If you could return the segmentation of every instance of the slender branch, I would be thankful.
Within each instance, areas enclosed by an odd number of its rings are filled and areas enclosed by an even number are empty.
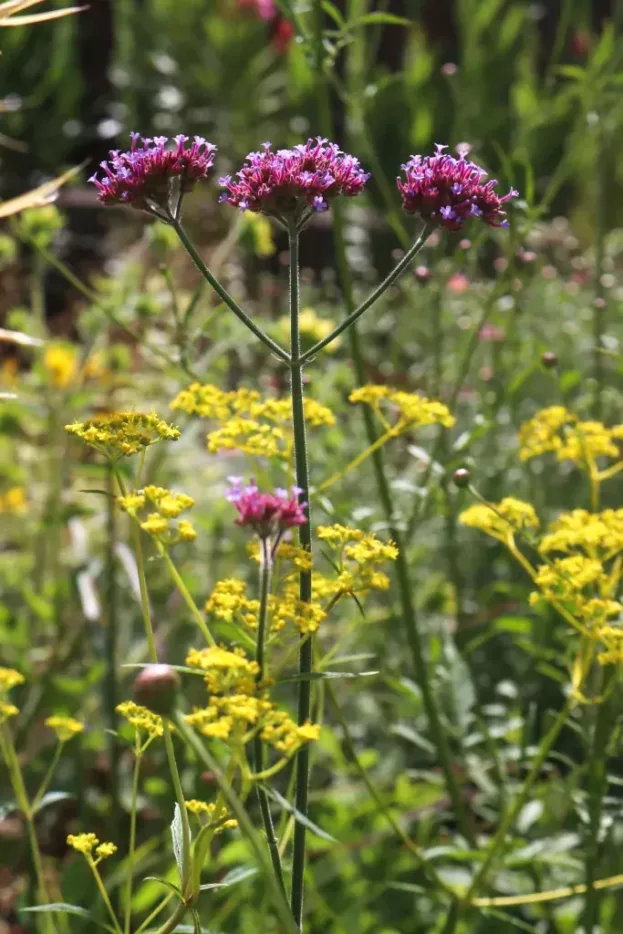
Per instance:
[[[290,320],[291,330],[290,367],[292,394],[292,407],[296,481],[300,491],[300,501],[307,504],[307,522],[299,527],[299,541],[302,548],[311,553],[312,544],[311,529],[311,519],[304,405],[302,359],[300,349],[299,318],[299,251],[298,231],[292,226],[289,231],[290,280]],[[306,852],[306,826],[299,820],[294,829],[291,899],[291,910],[298,927],[302,929],[305,859]],[[295,797],[296,807],[300,814],[307,816],[310,764],[309,744],[304,744],[296,755],[296,786]],[[311,707],[311,678],[303,677],[298,686],[298,722],[301,726],[309,719]],[[301,637],[299,656],[299,673],[304,676],[309,675],[313,667],[313,650],[312,637]],[[299,572],[299,598],[304,603],[310,603],[312,596],[312,573],[311,568]]]
[[[240,321],[277,356],[284,362],[289,363],[289,356],[287,352],[261,330],[236,302],[226,289],[217,280],[204,262],[186,233],[180,221],[173,217],[170,222],[176,231],[183,245],[199,271],[224,303],[229,307]]]
[[[125,896],[124,934],[130,934],[132,911],[132,899],[134,864],[136,841],[136,814],[142,752],[140,744],[137,737],[135,752],[135,759],[133,772],[131,806],[130,815],[130,824],[129,845],[127,861],[127,878]]]
[[[268,616],[268,598],[270,591],[272,572],[272,557],[270,543],[263,537],[260,541],[260,591],[256,654],[256,659],[259,668],[257,676],[258,683],[264,680],[266,674],[265,653],[265,646]],[[279,849],[279,843],[275,833],[274,824],[266,791],[258,780],[255,787],[274,872],[285,895],[285,885]],[[256,773],[262,773],[264,769],[264,747],[258,733],[253,740],[254,768]]]
[[[424,245],[433,229],[433,225],[427,224],[413,245],[378,287],[356,308],[328,335],[302,354],[300,359],[302,364],[315,356],[347,329],[351,327],[365,311],[372,306],[399,277],[410,264]]]
[[[200,611],[187,588],[183,579],[178,571],[167,550],[163,545],[159,545],[159,550],[182,597],[204,637],[210,646],[217,645]]]

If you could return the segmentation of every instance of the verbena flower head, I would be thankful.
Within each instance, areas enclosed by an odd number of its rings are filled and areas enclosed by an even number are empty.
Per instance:
[[[261,151],[249,153],[243,166],[235,177],[225,176],[218,181],[225,190],[219,198],[245,211],[260,212],[273,216],[282,221],[294,220],[300,228],[313,213],[326,211],[332,199],[339,195],[354,197],[362,192],[369,177],[362,169],[358,159],[341,151],[336,144],[319,137],[289,149],[272,151],[270,143],[264,143]]]
[[[518,192],[512,189],[502,197],[495,192],[496,180],[484,182],[487,173],[473,162],[467,160],[464,152],[458,159],[445,152],[446,146],[437,144],[434,156],[413,155],[402,167],[406,178],[397,177],[397,187],[402,197],[403,207],[407,213],[420,215],[427,221],[453,231],[461,231],[466,220],[475,217],[494,227],[507,227],[508,223],[503,206],[509,199],[517,196]]]
[[[131,133],[131,149],[124,152],[114,150],[109,153],[109,162],[103,161],[100,165],[104,173],[100,178],[95,174],[88,180],[98,188],[98,200],[107,205],[122,204],[157,214],[164,219],[176,210],[175,205],[184,194],[192,189],[198,180],[206,178],[213,164],[216,147],[199,136],[195,136],[189,146],[189,138],[183,135],[176,136],[170,148],[168,137],[143,138],[137,133]],[[161,212],[162,208],[166,214],[164,218]]]
[[[304,524],[308,521],[305,513],[306,503],[300,503],[298,498],[302,490],[294,485],[289,491],[278,488],[272,493],[261,493],[254,481],[244,486],[242,478],[230,477],[230,489],[226,495],[227,499],[233,503],[239,515],[237,521],[238,525],[251,527],[261,539],[271,539],[277,542],[286,530]]]

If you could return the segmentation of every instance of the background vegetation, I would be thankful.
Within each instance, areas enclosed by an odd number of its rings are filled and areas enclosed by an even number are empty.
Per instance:
[[[615,887],[599,895],[600,925],[588,928],[580,895],[534,904],[473,909],[456,922],[407,842],[414,842],[450,889],[464,891],[569,687],[568,631],[555,612],[529,607],[530,582],[498,543],[456,523],[472,498],[450,482],[456,468],[468,466],[477,490],[490,501],[510,494],[531,502],[543,518],[590,503],[587,484],[573,465],[517,459],[517,429],[540,408],[558,403],[610,424],[620,422],[623,368],[620,361],[623,237],[617,228],[621,199],[623,7],[569,1],[543,6],[518,0],[456,0],[454,4],[323,2],[315,19],[307,4],[277,0],[272,16],[262,20],[259,3],[231,0],[94,0],[89,11],[55,22],[1,31],[0,82],[3,94],[0,176],[4,197],[10,197],[88,157],[92,166],[135,128],[146,134],[200,133],[219,145],[219,171],[228,171],[265,138],[281,147],[322,132],[356,154],[373,174],[366,202],[318,219],[302,242],[303,304],[320,319],[339,320],[351,289],[363,295],[411,240],[417,225],[401,213],[393,181],[401,162],[439,141],[470,146],[473,159],[520,192],[508,231],[466,230],[464,237],[434,234],[411,272],[361,321],[356,362],[347,340],[308,369],[308,392],[336,413],[337,424],[318,433],[310,450],[314,475],[322,479],[345,467],[367,444],[361,410],[346,400],[360,378],[442,399],[457,417],[455,429],[401,437],[383,450],[393,514],[382,507],[372,459],[344,476],[316,506],[319,518],[403,537],[411,596],[425,643],[427,671],[450,743],[454,772],[469,819],[468,835],[450,804],[405,637],[397,588],[376,596],[362,617],[352,603],[320,640],[340,647],[334,669],[374,674],[319,684],[315,702],[325,725],[314,753],[310,849],[306,911],[309,934],[420,934],[454,930],[462,933],[615,934],[623,929],[623,903]],[[65,846],[66,834],[87,828],[123,847],[128,831],[132,755],[118,729],[114,705],[130,695],[133,672],[112,662],[143,662],[145,648],[127,523],[108,506],[111,480],[101,462],[63,433],[65,423],[111,407],[166,413],[175,394],[195,377],[227,389],[243,386],[287,394],[282,367],[255,344],[199,281],[169,231],[130,211],[102,213],[89,189],[78,184],[64,189],[57,206],[18,215],[0,235],[0,325],[22,337],[0,335],[0,636],[2,664],[25,673],[14,733],[29,786],[36,790],[55,752],[43,719],[53,712],[78,717],[88,728],[68,745],[34,821],[52,890],[98,914],[97,895],[85,864]],[[591,752],[597,707],[580,707],[543,767],[484,894],[500,897],[582,884],[596,847],[599,878],[622,874],[620,694],[614,685],[598,814]],[[207,454],[204,422],[181,418],[182,441],[149,453],[145,479],[193,495],[197,541],[176,550],[177,567],[200,605],[220,578],[254,574],[223,492],[226,475],[252,469],[241,457]],[[187,199],[187,223],[212,265],[273,335],[281,334],[287,301],[287,247],[278,230],[218,206],[213,184]],[[36,902],[25,823],[16,812],[7,776],[0,773],[0,902],[6,925],[17,930],[34,924],[20,909]],[[144,877],[172,874],[167,835],[174,801],[161,751],[148,753],[139,803],[138,865]],[[279,932],[263,881],[250,875],[229,888],[205,893],[199,906],[204,931]],[[181,665],[195,636],[187,610],[152,554],[147,570],[159,646],[166,660]],[[253,862],[242,835],[219,838],[209,869],[211,882]],[[214,777],[187,756],[181,775],[189,797],[210,798]],[[144,881],[134,891],[133,912],[140,925],[163,894],[156,882]],[[109,866],[107,885],[113,900],[121,897],[124,863]],[[620,478],[604,487],[604,506],[619,506]],[[70,917],[71,929],[92,930],[93,920]]]

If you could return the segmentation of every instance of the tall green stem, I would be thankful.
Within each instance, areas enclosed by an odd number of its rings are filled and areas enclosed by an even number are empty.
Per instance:
[[[588,759],[588,788],[589,836],[586,849],[585,878],[587,888],[583,924],[583,934],[593,934],[599,919],[600,893],[594,886],[598,871],[600,851],[600,834],[604,795],[608,785],[606,750],[612,727],[613,711],[609,695],[617,672],[613,665],[607,669],[602,685],[603,700],[599,705],[593,731],[591,747]]]
[[[602,281],[605,247],[607,203],[610,189],[610,176],[608,170],[608,156],[605,140],[605,133],[603,125],[604,115],[599,114],[596,175],[597,193],[596,206],[595,245],[595,297],[593,311],[593,370],[594,390],[592,410],[594,418],[600,419],[602,412],[602,400],[604,377],[603,335],[605,330],[606,313],[605,292]]]
[[[260,542],[260,586],[256,657],[259,668],[257,676],[257,682],[263,681],[266,673],[265,654],[265,645],[268,616],[268,598],[270,591],[272,572],[272,558],[270,542],[263,537]],[[278,841],[276,835],[267,793],[263,787],[261,782],[257,782],[255,787],[274,872],[282,889],[286,893]],[[255,772],[259,773],[264,770],[264,747],[259,736],[255,736],[253,744]]]
[[[300,491],[300,501],[307,504],[307,522],[299,527],[299,539],[301,547],[311,553],[311,520],[309,498],[309,482],[303,388],[303,368],[301,359],[299,327],[299,251],[298,232],[293,224],[289,231],[291,346],[290,353],[290,364],[296,481]],[[295,921],[302,929],[306,835],[306,826],[298,820],[294,828],[291,905]],[[298,723],[303,724],[309,719],[311,706],[311,679],[306,676],[312,672],[313,660],[312,637],[301,636],[299,656],[299,672],[303,677],[298,684]],[[296,764],[296,788],[295,797],[296,807],[300,814],[307,816],[310,761],[309,745],[305,744],[297,753]],[[312,601],[312,572],[311,567],[307,570],[301,570],[299,577],[299,597],[304,604]]]
[[[107,463],[107,494],[106,567],[106,596],[105,600],[106,620],[106,673],[104,683],[104,701],[109,730],[108,745],[109,749],[111,774],[111,812],[112,824],[110,838],[115,842],[119,842],[121,819],[121,811],[119,799],[119,769],[120,759],[118,738],[116,733],[118,716],[116,710],[118,699],[117,663],[118,641],[118,598],[116,556],[117,533],[114,471],[111,465]]]
[[[125,896],[124,934],[130,934],[132,911],[133,876],[136,842],[136,815],[142,752],[140,744],[137,738],[135,750],[135,759],[133,771],[132,791],[130,817],[130,824],[129,845],[127,861],[127,878]]]

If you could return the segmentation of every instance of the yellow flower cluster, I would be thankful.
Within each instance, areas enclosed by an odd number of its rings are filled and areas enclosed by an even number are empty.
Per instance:
[[[619,664],[623,663],[623,626],[611,625],[606,624],[600,627],[597,632],[598,637],[606,648],[598,656],[599,663],[603,665],[612,664]]]
[[[259,608],[259,601],[249,599],[246,595],[246,583],[237,579],[230,578],[217,582],[205,606],[206,613],[211,614],[216,618],[229,623],[233,622],[235,618],[241,617],[243,622],[251,628],[257,628],[257,615]]]
[[[27,508],[27,503],[25,490],[23,487],[15,486],[8,489],[0,494],[0,513],[5,514],[22,514],[26,512]]]
[[[335,524],[331,526],[319,526],[317,530],[318,538],[329,546],[336,553],[337,575],[334,579],[318,577],[314,582],[314,588],[323,596],[329,596],[333,601],[347,594],[364,596],[371,590],[388,590],[389,580],[386,574],[378,569],[379,565],[396,560],[398,553],[396,545],[392,542],[384,542],[371,533]]]
[[[283,711],[278,708],[265,694],[262,686],[257,680],[259,669],[257,663],[249,659],[241,648],[227,649],[220,647],[211,647],[203,650],[190,649],[185,663],[204,672],[210,700],[206,707],[197,709],[185,717],[187,723],[207,737],[217,738],[236,744],[244,743],[258,733],[261,739],[287,757],[305,743],[317,738],[319,728],[308,723],[300,727]]]
[[[163,722],[161,717],[143,706],[138,705],[132,701],[126,701],[119,704],[116,708],[117,712],[131,725],[138,731],[145,731],[151,739],[163,736]]]
[[[181,541],[193,541],[196,537],[196,530],[189,520],[183,519],[172,526],[169,521],[178,517],[184,511],[194,506],[194,500],[186,494],[173,492],[165,488],[154,486],[147,486],[143,490],[118,497],[117,501],[122,509],[139,522],[141,529],[163,545],[171,546]],[[157,510],[148,514],[146,518],[141,519],[138,514],[148,503]]]
[[[532,505],[512,497],[506,497],[500,503],[491,505],[479,504],[470,507],[459,515],[459,521],[465,526],[478,529],[495,538],[505,542],[511,539],[515,532],[526,532],[539,527],[539,520]]]
[[[623,609],[623,605],[609,597],[611,589],[611,582],[601,561],[581,555],[574,555],[563,558],[555,559],[551,564],[538,566],[534,580],[540,590],[530,594],[530,604],[537,605],[543,600],[564,605],[573,615],[587,627],[589,634],[596,638],[601,638],[601,628],[608,619],[619,615]]]
[[[220,427],[208,434],[208,450],[212,453],[226,450],[243,452],[249,455],[281,459],[287,461],[291,460],[293,446],[291,408],[291,400],[262,397],[259,392],[244,388],[234,391],[226,392],[213,385],[194,383],[188,389],[181,391],[171,404],[171,408],[220,422]],[[329,409],[312,399],[304,399],[305,413],[308,428],[335,425],[335,417]]]
[[[14,669],[0,667],[0,697],[1,697],[7,694],[9,690],[18,685],[24,683],[24,676],[19,672]]]
[[[391,426],[396,433],[410,429],[430,425],[437,424],[450,429],[456,422],[446,405],[436,400],[430,400],[418,394],[396,390],[380,385],[365,385],[350,393],[349,402],[369,404],[388,430]],[[385,407],[396,413],[395,425],[390,426],[384,414]]]
[[[99,416],[83,422],[75,422],[65,426],[66,431],[80,438],[108,458],[114,460],[133,455],[162,440],[177,440],[180,435],[179,429],[163,420],[154,412],[149,414],[134,412],[118,412]]]
[[[335,322],[327,318],[320,318],[312,308],[303,308],[299,315],[299,330],[302,338],[307,340],[313,345],[329,336],[335,327]],[[288,342],[290,335],[290,319],[288,315],[279,320],[278,324],[279,330],[279,336],[283,342]],[[338,337],[324,349],[329,353],[334,353],[341,343],[341,339]]]
[[[590,466],[599,457],[620,459],[620,443],[623,439],[623,424],[609,428],[597,421],[580,421],[577,415],[562,406],[551,406],[540,411],[520,428],[519,435],[520,449],[519,456],[524,461],[548,452],[553,452],[559,461],[569,460],[581,466]]]
[[[1,699],[0,700],[0,725],[5,722],[8,718],[15,716],[19,713],[19,709],[14,705]]]
[[[48,717],[45,721],[45,725],[55,732],[59,742],[63,743],[67,742],[76,735],[83,732],[84,728],[83,724],[71,717],[57,715]]]
[[[19,712],[18,708],[6,699],[8,692],[14,687],[24,682],[24,677],[16,670],[3,667],[0,667],[0,725],[10,717],[16,716]]]
[[[94,849],[96,858],[95,863],[112,856],[116,853],[117,849],[116,844],[109,842],[100,843],[98,837],[93,833],[82,833],[77,835],[69,834],[66,839],[67,844],[77,851],[86,856],[88,860],[92,861],[92,853]]]
[[[195,816],[208,818],[207,826],[212,824],[216,807],[215,803],[209,803],[196,799],[192,799],[185,802],[187,810]],[[219,810],[220,815],[216,823],[215,835],[221,833],[227,829],[234,829],[238,827],[238,821],[228,816],[228,811],[221,808]]]
[[[573,549],[578,548],[590,556],[607,560],[623,550],[623,509],[608,509],[594,514],[580,508],[561,515],[548,526],[548,530],[541,540],[539,547],[540,552],[544,554],[552,552],[569,552]]]
[[[47,347],[43,355],[43,366],[50,384],[55,388],[64,389],[72,384],[78,374],[78,356],[76,348],[63,344],[53,344]]]

